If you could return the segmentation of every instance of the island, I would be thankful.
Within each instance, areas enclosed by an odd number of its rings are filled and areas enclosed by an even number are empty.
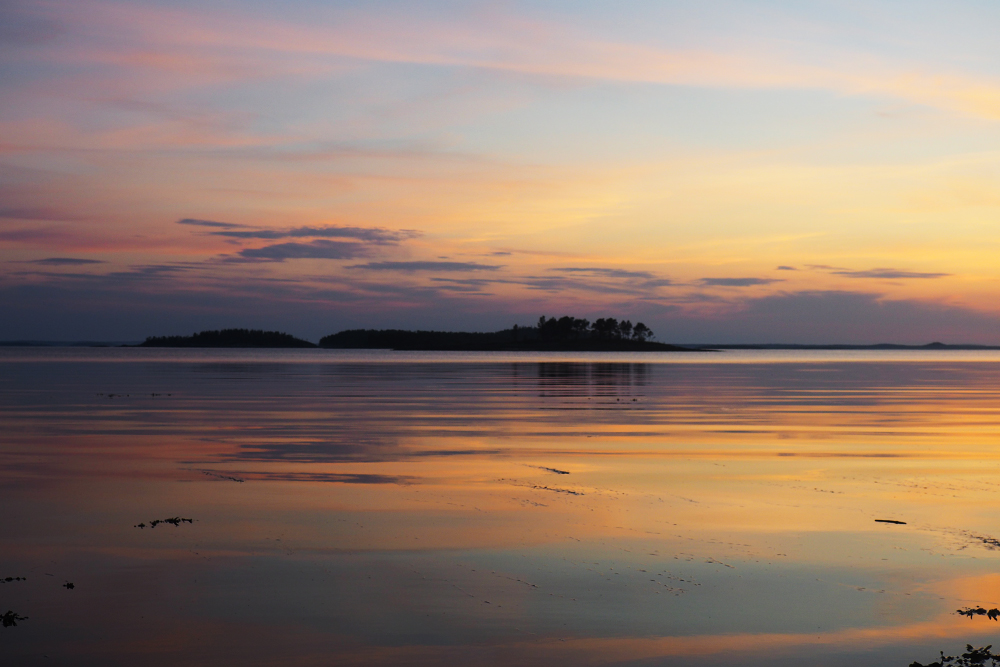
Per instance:
[[[137,346],[141,347],[168,347],[207,348],[317,348],[316,344],[282,332],[244,329],[224,329],[220,330],[204,331],[187,336],[171,336],[149,337]]]
[[[593,322],[569,316],[547,318],[543,315],[534,326],[515,325],[508,329],[488,332],[382,329],[350,329],[323,337],[318,345],[283,332],[245,329],[229,329],[205,331],[187,336],[169,336],[149,337],[140,344],[80,343],[75,345],[113,345],[125,347],[224,348],[313,348],[342,349],[382,349],[416,351],[531,351],[554,352],[560,351],[599,352],[721,352],[725,350],[797,350],[801,351],[840,350],[914,351],[921,350],[999,350],[998,346],[933,342],[925,345],[909,345],[885,343],[868,345],[848,344],[667,344],[652,340],[654,332],[643,323],[602,317]],[[59,344],[10,341],[0,345]]]
[[[641,322],[634,325],[628,320],[619,321],[614,318],[601,318],[592,323],[587,320],[569,316],[547,318],[543,315],[535,326],[518,326],[495,332],[466,332],[355,329],[342,331],[322,338],[319,344],[323,348],[346,349],[384,349],[422,351],[619,351],[693,352],[706,350],[651,341],[654,332]]]

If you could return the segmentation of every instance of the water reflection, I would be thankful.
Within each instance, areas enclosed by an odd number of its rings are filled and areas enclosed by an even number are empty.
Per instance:
[[[92,361],[0,362],[0,535],[0,564],[26,580],[0,586],[0,605],[27,620],[4,629],[4,651],[22,665],[57,660],[79,664],[327,664],[552,664],[575,663],[899,665],[991,639],[995,626],[958,617],[953,610],[1000,606],[1000,576],[995,575],[1000,458],[994,445],[1000,418],[1000,363],[980,362],[659,364],[476,359],[463,363],[359,363],[327,357],[321,362],[288,361],[273,353],[265,359]],[[181,528],[134,529],[152,517],[193,518]]]
[[[567,397],[584,395],[609,396],[623,395],[630,396],[646,384],[646,379],[651,365],[642,363],[596,363],[542,362],[537,365],[537,375],[540,397]],[[514,365],[512,375],[518,376],[518,365]]]

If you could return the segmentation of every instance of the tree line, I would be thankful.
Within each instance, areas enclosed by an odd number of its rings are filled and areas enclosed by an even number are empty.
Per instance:
[[[600,318],[592,323],[585,319],[566,316],[559,318],[552,317],[547,319],[543,314],[535,327],[541,339],[559,341],[591,339],[617,341],[625,341],[629,340],[643,342],[650,340],[654,335],[652,330],[640,321],[634,325],[628,320],[619,321],[614,318]]]
[[[147,347],[201,347],[205,348],[220,347],[273,348],[314,348],[318,345],[282,332],[244,329],[206,330],[189,336],[172,336],[148,337],[138,346]]]

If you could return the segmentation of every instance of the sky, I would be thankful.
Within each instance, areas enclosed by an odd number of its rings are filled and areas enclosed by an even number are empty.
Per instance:
[[[349,327],[490,331],[535,322],[539,316],[614,317],[646,322],[664,342],[803,343],[1000,343],[1000,4],[987,1],[894,1],[422,2],[1,0],[0,10],[0,340],[127,340],[235,326],[281,330],[313,340]]]

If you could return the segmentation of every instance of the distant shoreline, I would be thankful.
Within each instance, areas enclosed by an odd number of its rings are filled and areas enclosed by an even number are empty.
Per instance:
[[[8,341],[0,341],[0,347],[72,347],[105,348],[136,347],[140,345],[140,341],[53,341],[31,340],[12,340]]]
[[[66,342],[21,340],[0,342],[1,347],[119,347],[265,349],[351,349],[450,352],[717,352],[731,350],[866,351],[931,351],[954,350],[959,351],[1000,350],[1000,345],[948,344],[937,341],[922,345],[886,343],[870,344],[720,343],[672,344],[656,342],[654,332],[643,323],[602,317],[594,321],[568,316],[558,318],[541,316],[534,326],[514,325],[508,329],[486,332],[386,329],[347,329],[322,337],[317,344],[281,331],[239,328],[206,330],[188,335],[150,336],[138,343],[87,341]]]
[[[690,352],[707,351],[697,348],[661,343],[648,340],[647,328],[642,324],[642,337],[626,337],[616,330],[605,333],[591,331],[582,326],[573,329],[569,327],[562,331],[555,329],[559,322],[554,319],[540,327],[520,327],[488,333],[472,332],[355,329],[342,331],[322,338],[319,342],[319,347],[331,349],[385,349],[415,351],[469,351],[490,352],[505,351],[546,352]],[[629,322],[628,331],[633,328]]]
[[[959,350],[1000,350],[1000,346],[994,346],[967,344],[953,344],[933,343],[922,345],[913,345],[883,343],[867,345],[830,344],[700,344],[696,346],[703,349],[724,350],[827,350],[831,351],[842,350],[895,350],[918,351]]]
[[[352,349],[415,351],[453,351],[566,352],[631,352],[686,351],[699,352],[737,350],[857,351],[993,351],[1000,350],[1000,346],[965,344],[916,345],[894,344],[853,345],[843,344],[693,344],[674,345],[651,342],[641,349],[633,347],[619,348],[582,346],[573,348],[553,346],[549,347],[458,347],[450,348],[414,347],[410,348],[378,346],[364,347],[280,346],[230,345],[173,345],[145,346],[139,341],[63,341],[12,340],[0,342],[0,348],[134,348],[143,347],[211,349]]]
[[[368,349],[386,349],[396,351],[478,352],[712,352],[713,350],[653,342],[611,341],[582,341],[577,344],[559,343],[545,344],[538,341],[531,341],[520,344],[511,343],[491,345],[487,344],[450,345],[419,344],[390,346],[342,346],[320,345],[324,349]]]
[[[190,336],[173,336],[149,337],[138,346],[143,347],[172,348],[253,348],[264,349],[287,348],[317,348],[316,344],[293,336],[284,332],[242,329],[226,329],[199,332]]]

